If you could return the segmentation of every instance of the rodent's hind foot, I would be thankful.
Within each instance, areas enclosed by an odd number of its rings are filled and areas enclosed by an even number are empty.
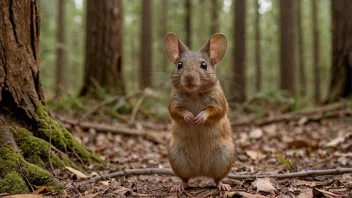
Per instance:
[[[227,191],[231,190],[231,186],[229,184],[225,184],[221,182],[220,181],[217,185],[218,189],[223,191]]]
[[[183,192],[186,187],[187,187],[187,183],[183,181],[182,182],[181,184],[174,185],[173,188],[172,186],[170,191],[173,192]]]

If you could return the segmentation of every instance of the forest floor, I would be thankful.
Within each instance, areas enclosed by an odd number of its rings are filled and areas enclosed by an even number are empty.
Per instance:
[[[230,192],[219,191],[211,179],[204,178],[196,178],[191,180],[187,189],[182,193],[170,193],[170,188],[174,185],[179,183],[180,179],[175,176],[165,175],[138,175],[104,179],[84,185],[77,185],[77,182],[87,180],[86,176],[91,177],[127,169],[148,168],[170,168],[167,156],[167,147],[171,136],[170,127],[167,122],[157,123],[150,121],[137,122],[133,125],[115,125],[105,121],[98,121],[102,126],[152,131],[150,135],[123,135],[118,132],[110,132],[95,127],[92,120],[91,126],[82,127],[72,124],[66,124],[80,141],[90,149],[102,157],[107,162],[103,164],[86,164],[81,172],[71,171],[65,169],[57,170],[57,177],[65,186],[64,190],[49,193],[48,196],[61,197],[84,197],[88,198],[101,197],[235,197],[352,197],[352,174],[344,174],[324,176],[314,176],[299,178],[269,179],[245,179],[239,180],[225,179],[224,183],[231,184]],[[307,117],[302,116],[302,118],[275,122],[269,122],[256,127],[252,124],[233,127],[233,138],[236,149],[236,158],[231,173],[236,174],[273,174],[314,170],[331,169],[345,167],[352,167],[352,116],[334,116],[327,118],[315,119],[311,120]],[[230,117],[233,122],[237,122],[238,117],[234,111]],[[54,115],[68,120],[70,115]]]

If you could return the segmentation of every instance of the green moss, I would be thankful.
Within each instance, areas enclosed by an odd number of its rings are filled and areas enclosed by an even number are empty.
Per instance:
[[[21,155],[14,153],[9,147],[3,146],[0,149],[0,176],[3,189],[13,188],[11,186],[7,186],[11,183],[4,183],[13,180],[18,180],[18,177],[10,178],[11,175],[8,175],[12,172],[16,172],[19,175],[27,180],[30,184],[38,186],[44,185],[49,186],[53,186],[57,185],[54,179],[49,172],[33,164],[29,163],[22,158]],[[21,189],[16,189],[19,190]]]
[[[20,174],[16,172],[9,172],[8,175],[7,173],[3,179],[0,179],[0,193],[21,194],[28,193],[29,191],[29,190],[25,182]]]
[[[66,161],[62,161],[54,152],[50,151],[50,160],[49,162],[49,147],[50,147],[49,143],[44,140],[41,139],[33,136],[29,131],[23,128],[14,128],[14,127],[10,129],[11,131],[14,135],[16,142],[20,149],[21,153],[26,160],[31,163],[33,163],[41,167],[46,169],[50,168],[50,162],[51,160],[52,165],[57,168],[64,167],[65,165],[68,166],[72,166],[73,163],[69,161],[71,160]]]
[[[45,106],[41,104],[37,105],[36,113],[40,119],[39,128],[36,135],[38,137],[42,137],[46,140],[50,140],[49,139],[51,135],[52,142],[55,146],[61,150],[66,152],[70,151],[76,154],[83,160],[90,162],[99,162],[102,160],[95,154],[90,152],[83,147],[74,137],[71,133],[64,128],[62,124],[51,118],[48,114],[48,112]]]

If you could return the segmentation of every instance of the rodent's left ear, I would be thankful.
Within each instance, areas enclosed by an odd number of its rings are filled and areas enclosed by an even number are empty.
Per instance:
[[[227,39],[225,35],[223,34],[217,33],[213,35],[212,36],[209,40],[203,47],[201,50],[201,52],[207,53],[210,58],[213,65],[214,65],[220,62],[223,58],[226,52],[227,46]]]

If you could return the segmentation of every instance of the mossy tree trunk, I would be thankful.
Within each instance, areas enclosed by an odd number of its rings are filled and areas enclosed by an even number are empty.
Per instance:
[[[328,95],[327,102],[332,102],[336,101],[340,98],[348,97],[352,95],[352,19],[352,11],[351,13],[352,5],[352,1],[348,0],[340,0],[338,1],[331,1],[332,25],[332,56],[331,77],[331,81]]]
[[[44,170],[53,167],[73,166],[75,161],[69,158],[77,155],[82,161],[100,161],[97,156],[89,152],[76,141],[72,134],[67,131],[62,125],[50,117],[45,107],[43,93],[40,82],[39,75],[39,0],[23,0],[19,1],[9,0],[4,0],[0,2],[0,53],[0,193],[24,193],[30,191],[29,185],[41,186],[42,185],[55,186],[58,184],[49,172]],[[50,146],[49,141],[54,145]]]
[[[125,87],[123,77],[123,73],[122,60],[123,62],[122,36],[123,32],[122,25],[123,20],[122,16],[122,1],[118,0],[99,1],[95,0],[87,0],[86,41],[86,52],[84,83],[80,93],[81,96],[88,94],[94,93],[97,88],[102,88],[108,93],[112,94],[123,95],[125,94]]]

